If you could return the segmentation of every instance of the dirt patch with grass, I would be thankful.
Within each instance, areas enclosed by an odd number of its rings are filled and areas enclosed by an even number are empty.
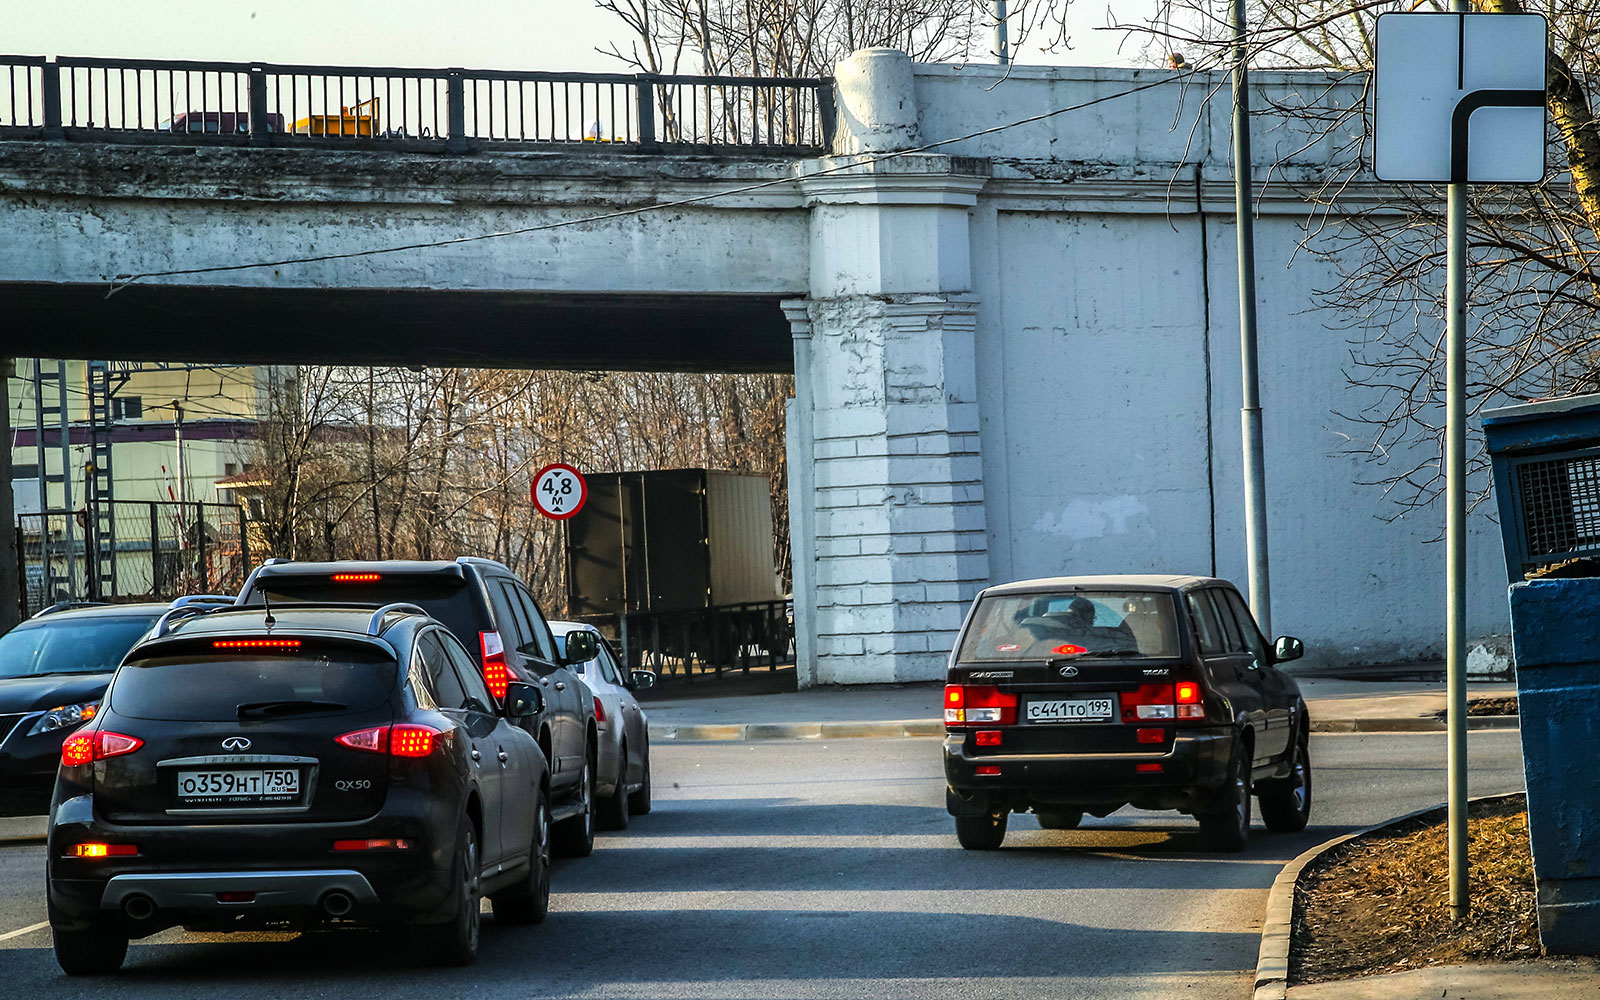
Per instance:
[[[1529,844],[1525,799],[1520,795],[1473,804],[1468,814],[1470,917],[1458,922],[1449,913],[1447,835],[1444,809],[1436,810],[1378,833],[1343,843],[1307,866],[1296,885],[1289,982],[1310,983],[1445,964],[1522,960],[1540,955],[1535,888]]]
[[[1505,696],[1486,696],[1469,699],[1467,707],[1467,716],[1514,716],[1519,715],[1517,695],[1507,695]],[[1449,711],[1442,709],[1434,713],[1435,717],[1443,719],[1447,717]]]

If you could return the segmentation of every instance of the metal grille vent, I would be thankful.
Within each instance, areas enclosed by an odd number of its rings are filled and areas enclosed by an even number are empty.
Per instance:
[[[1528,558],[1544,562],[1585,552],[1600,551],[1600,457],[1581,457],[1529,463],[1518,466],[1522,518]]]

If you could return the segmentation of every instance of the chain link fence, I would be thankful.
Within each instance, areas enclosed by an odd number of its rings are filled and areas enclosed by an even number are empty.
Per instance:
[[[17,530],[22,562],[24,613],[29,615],[55,602],[93,600],[112,601],[165,600],[191,593],[239,591],[253,564],[243,508],[234,504],[131,501],[111,501],[107,517],[96,517],[93,512],[56,510],[18,516]]]

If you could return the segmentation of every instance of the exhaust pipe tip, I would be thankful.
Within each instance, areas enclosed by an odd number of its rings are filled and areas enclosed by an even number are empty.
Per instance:
[[[321,905],[324,912],[333,917],[342,917],[350,913],[354,906],[354,900],[349,894],[342,891],[332,891],[324,896]]]
[[[155,904],[149,897],[142,895],[131,895],[124,900],[122,908],[124,913],[130,920],[143,921],[153,916],[156,910]]]

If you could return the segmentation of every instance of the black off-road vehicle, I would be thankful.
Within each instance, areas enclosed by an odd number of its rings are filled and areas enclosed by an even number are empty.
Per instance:
[[[1305,827],[1311,806],[1309,719],[1298,685],[1275,665],[1302,656],[1303,646],[1292,636],[1267,645],[1245,603],[1230,582],[1208,578],[1133,575],[1042,579],[991,587],[978,595],[959,634],[948,671],[944,703],[947,803],[963,848],[992,849],[1002,844],[1010,812],[1034,811],[1045,829],[1074,829],[1086,813],[1104,817],[1124,805],[1194,814],[1210,848],[1238,852],[1247,844],[1254,795],[1268,829],[1293,832]]]

